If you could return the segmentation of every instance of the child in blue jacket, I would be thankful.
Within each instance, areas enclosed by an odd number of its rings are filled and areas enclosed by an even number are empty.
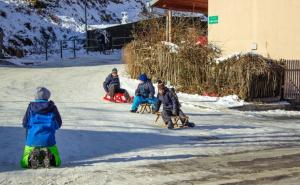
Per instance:
[[[21,163],[22,168],[33,168],[55,166],[60,166],[61,162],[57,146],[56,147],[55,132],[61,127],[62,123],[60,114],[56,106],[53,101],[49,101],[51,94],[49,90],[44,87],[38,87],[36,90],[35,101],[30,102],[25,115],[23,119],[23,126],[26,130],[26,143]]]
[[[156,109],[157,98],[153,95],[155,95],[155,89],[151,81],[152,80],[149,80],[146,74],[141,74],[138,79],[140,82],[135,92],[135,95],[130,112],[134,113],[137,112],[138,108],[140,104],[147,103],[152,105],[152,110]]]

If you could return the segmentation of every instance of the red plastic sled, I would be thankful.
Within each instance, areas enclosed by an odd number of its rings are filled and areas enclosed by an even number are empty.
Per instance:
[[[124,93],[117,93],[113,96],[115,97],[113,98],[116,103],[128,103],[124,95]],[[103,99],[103,100],[110,101],[111,98],[110,97],[108,94],[106,94]],[[132,101],[134,97],[131,97],[131,99]]]

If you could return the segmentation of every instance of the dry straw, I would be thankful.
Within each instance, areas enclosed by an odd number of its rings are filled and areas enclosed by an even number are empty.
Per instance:
[[[215,58],[220,57],[220,50],[211,45],[205,46],[196,45],[197,36],[205,34],[206,28],[189,20],[178,18],[173,21],[172,39],[174,45],[170,44],[166,44],[162,42],[165,38],[165,24],[162,19],[151,19],[140,24],[136,29],[134,33],[135,40],[125,47],[123,59],[127,65],[127,71],[133,78],[137,78],[139,74],[146,73],[153,80],[161,79],[165,81],[169,81],[180,91],[190,93],[194,93],[213,92],[219,95],[227,95],[236,94],[241,98],[249,101],[280,96],[283,77],[284,69],[278,62],[257,55],[249,54],[241,56],[235,56],[217,64]]]

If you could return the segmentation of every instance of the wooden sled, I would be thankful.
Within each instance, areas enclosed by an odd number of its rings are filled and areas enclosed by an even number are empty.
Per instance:
[[[188,128],[188,126],[184,126],[188,123],[189,119],[189,117],[187,116],[184,117],[185,120],[183,125],[181,124],[182,125],[178,125],[178,120],[179,122],[180,118],[179,116],[171,116],[172,121],[174,126],[174,128]],[[154,123],[157,124],[159,119],[162,115],[162,113],[161,112],[157,112],[156,114],[157,116]],[[167,127],[167,124],[168,123],[164,122],[164,127]]]
[[[151,104],[145,103],[140,105],[138,111],[136,112],[142,114],[146,112],[148,113],[151,113],[152,111]]]

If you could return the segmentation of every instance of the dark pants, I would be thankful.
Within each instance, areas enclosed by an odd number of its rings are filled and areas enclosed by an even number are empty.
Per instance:
[[[126,100],[130,99],[130,96],[128,92],[127,91],[127,90],[119,88],[119,87],[115,85],[111,85],[109,88],[109,95],[112,99],[116,93],[124,93],[125,98]]]
[[[165,123],[167,123],[171,121],[172,122],[171,116],[176,116],[172,114],[172,111],[168,110],[163,110],[162,115],[162,119],[163,119]],[[186,120],[185,117],[186,115],[181,111],[183,110],[179,109],[179,116],[182,124],[184,124]]]

